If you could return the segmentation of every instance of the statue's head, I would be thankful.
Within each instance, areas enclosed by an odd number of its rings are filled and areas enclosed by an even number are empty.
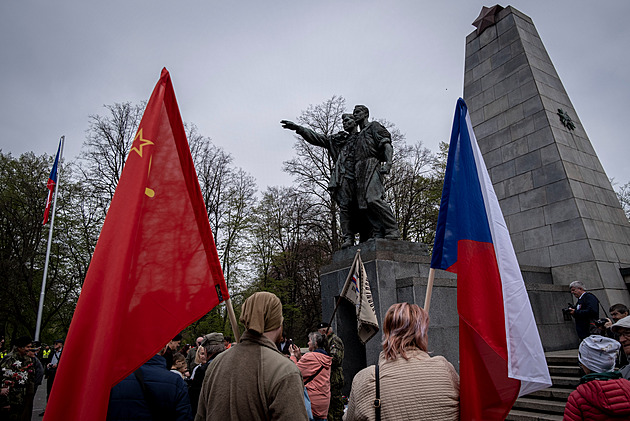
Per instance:
[[[354,108],[353,114],[355,118],[357,121],[361,121],[366,118],[369,117],[369,111],[367,107],[363,105],[356,105]]]
[[[344,129],[346,132],[351,133],[355,132],[356,130],[357,123],[355,119],[353,114],[345,113],[343,114],[342,115],[342,121]]]

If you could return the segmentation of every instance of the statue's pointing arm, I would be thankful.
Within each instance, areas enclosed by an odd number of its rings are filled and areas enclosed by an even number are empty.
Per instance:
[[[329,148],[330,141],[328,137],[317,133],[312,130],[305,127],[299,125],[291,121],[287,120],[281,120],[282,127],[286,129],[293,130],[307,142],[315,146]]]

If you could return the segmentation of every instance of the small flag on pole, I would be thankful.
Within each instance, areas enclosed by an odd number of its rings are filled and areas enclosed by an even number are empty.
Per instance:
[[[551,386],[551,381],[538,331],[520,269],[503,216],[474,134],[465,102],[460,98],[457,103],[451,137],[446,171],[431,266],[457,273],[457,303],[459,318],[460,382],[461,420],[504,420],[517,397]]]
[[[204,315],[229,296],[221,268],[169,73],[164,69],[148,103],[130,151],[99,237],[70,327],[46,411],[44,420],[101,421],[106,419],[110,389],[162,349],[169,340],[191,323]]]
[[[360,250],[357,250],[354,262],[350,269],[352,276],[348,277],[341,294],[341,296],[349,301],[356,306],[356,311],[358,327],[357,326],[359,338],[363,344],[367,343],[378,331],[379,327],[369,283],[365,269],[360,256]]]
[[[47,183],[47,187],[49,191],[47,196],[45,208],[43,222],[43,226],[48,222],[50,210],[52,206],[54,190],[57,183],[58,171],[57,172],[61,148],[61,139],[60,141],[55,160]]]

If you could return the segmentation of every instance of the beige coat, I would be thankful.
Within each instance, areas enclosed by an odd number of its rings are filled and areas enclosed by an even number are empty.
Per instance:
[[[442,356],[431,357],[425,352],[415,348],[407,351],[408,361],[401,357],[393,361],[384,361],[382,352],[379,360],[380,378],[381,418],[385,420],[421,420],[426,421],[433,420],[446,421],[459,419],[459,377],[452,365]],[[375,397],[375,373],[374,366],[370,366],[357,373],[353,380],[347,412],[344,417],[345,421],[364,420],[375,420],[375,411],[373,405]]]
[[[195,420],[240,420],[244,421],[267,420],[308,420],[304,402],[302,377],[295,364],[277,350],[276,345],[267,338],[248,329],[243,335],[239,344],[218,355],[208,367],[201,391]]]

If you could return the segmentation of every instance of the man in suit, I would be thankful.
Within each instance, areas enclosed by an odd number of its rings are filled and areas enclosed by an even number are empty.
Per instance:
[[[580,281],[575,281],[570,284],[570,293],[578,299],[577,303],[574,308],[570,309],[570,313],[574,317],[576,324],[576,330],[579,338],[582,340],[590,335],[590,332],[592,321],[599,319],[599,300],[591,293],[586,291],[584,284]]]

